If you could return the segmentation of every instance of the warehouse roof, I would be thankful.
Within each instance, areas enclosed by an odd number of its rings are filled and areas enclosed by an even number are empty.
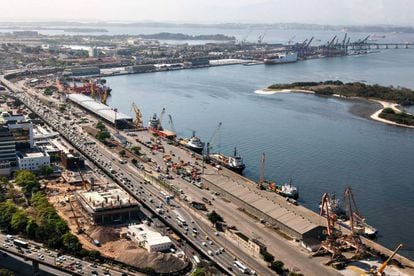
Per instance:
[[[103,118],[111,122],[111,123],[115,123],[115,120],[131,120],[132,122],[132,118],[129,116],[120,112],[115,112],[114,109],[104,104],[100,103],[96,101],[90,97],[82,94],[77,94],[73,93],[68,95],[68,98],[72,101],[78,104],[86,109]]]

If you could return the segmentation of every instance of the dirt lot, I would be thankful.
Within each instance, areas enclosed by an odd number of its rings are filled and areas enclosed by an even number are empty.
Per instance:
[[[171,254],[157,253],[148,253],[145,249],[138,247],[136,243],[127,239],[120,237],[120,232],[126,229],[121,227],[111,227],[92,225],[90,220],[78,204],[73,194],[76,189],[80,191],[81,187],[74,187],[64,183],[50,183],[47,185],[48,193],[48,198],[55,208],[60,216],[67,221],[72,233],[77,236],[85,249],[98,251],[104,256],[110,257],[127,264],[140,268],[152,267],[156,272],[167,272],[179,270],[185,266],[185,262],[181,259],[176,257]],[[94,239],[99,240],[101,244],[100,248],[91,243]],[[83,233],[79,235],[77,220],[83,231]]]

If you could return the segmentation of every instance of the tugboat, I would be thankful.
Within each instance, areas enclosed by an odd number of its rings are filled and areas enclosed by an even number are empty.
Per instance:
[[[179,141],[179,145],[180,144],[195,152],[199,154],[201,154],[204,148],[204,144],[199,137],[195,136],[195,132],[194,130],[192,136],[189,140],[188,138],[182,139]]]
[[[237,150],[238,149],[234,148],[234,155],[232,156],[228,156],[221,153],[217,153],[207,154],[207,158],[209,162],[217,164],[222,166],[235,172],[239,174],[242,174],[246,166],[245,165],[243,161],[242,157],[237,154]]]
[[[290,198],[296,200],[297,200],[299,196],[299,192],[297,187],[293,186],[291,183],[277,184],[273,182],[265,181],[261,185],[267,190],[272,191],[286,198]]]

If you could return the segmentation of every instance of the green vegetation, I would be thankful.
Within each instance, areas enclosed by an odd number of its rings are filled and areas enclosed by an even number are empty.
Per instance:
[[[208,214],[208,219],[214,224],[216,224],[218,222],[222,222],[224,221],[221,215],[220,216],[217,212],[213,210],[212,212]]]
[[[131,150],[134,154],[139,155],[140,155],[140,153],[141,147],[137,146],[133,146],[132,148],[131,146]]]
[[[54,171],[52,167],[47,165],[42,165],[44,166],[41,166],[40,170],[40,174],[44,176],[50,176]]]
[[[264,261],[269,262],[267,263],[272,263],[274,260],[274,256],[268,252],[267,251],[263,251],[265,252],[262,252],[262,254]]]
[[[131,162],[133,165],[137,165],[138,164],[138,160],[136,159],[132,159]]]
[[[106,128],[106,127],[102,122],[98,122],[95,127],[99,130],[97,134],[96,133],[96,137],[99,141],[103,142],[111,136],[109,132]]]
[[[194,269],[194,272],[190,275],[195,276],[204,276],[205,274],[205,269],[202,267],[198,267],[198,269],[197,267],[195,271]]]
[[[38,191],[40,190],[40,186],[39,182],[38,182],[35,174],[27,170],[20,170],[15,173],[15,182],[21,187],[23,191],[25,196],[29,199],[33,193]]]
[[[389,101],[404,105],[410,105],[414,104],[414,91],[407,88],[389,86],[389,87],[377,85],[378,84],[371,85],[359,82],[348,83],[344,83],[338,80],[334,81],[330,80],[329,81],[319,82],[296,82],[289,84],[274,84],[268,87],[270,89],[304,89],[309,90],[321,95],[330,95],[337,94],[346,97],[359,97]]]
[[[45,88],[44,90],[44,94],[47,96],[51,96],[53,93],[53,91],[49,88]]]
[[[125,157],[126,155],[126,151],[123,149],[119,151],[119,156],[121,157]]]
[[[12,276],[16,275],[11,271],[6,269],[0,269],[0,276]]]
[[[391,108],[385,108],[379,115],[379,117],[387,120],[401,124],[408,125],[414,125],[414,116],[403,112],[399,112],[401,113],[395,111]]]
[[[275,272],[279,274],[283,274],[285,270],[284,265],[285,264],[281,261],[274,261],[270,264],[270,268],[275,271]]]

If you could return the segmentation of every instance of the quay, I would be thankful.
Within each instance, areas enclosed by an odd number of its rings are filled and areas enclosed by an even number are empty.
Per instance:
[[[200,176],[204,187],[212,191],[218,192],[224,198],[230,201],[238,207],[242,211],[254,217],[267,226],[281,232],[298,241],[305,243],[310,239],[316,239],[323,234],[326,222],[325,218],[308,209],[303,206],[297,206],[287,201],[282,197],[276,194],[258,189],[255,182],[224,168],[219,171],[214,170],[210,165],[206,172]],[[386,256],[391,255],[392,251],[368,239],[362,238],[364,244],[374,251]],[[164,141],[166,149],[174,149],[184,159],[190,159],[193,164],[198,156],[193,157],[189,156],[188,151],[180,147],[169,145]],[[21,92],[16,86],[5,77],[1,75],[0,82],[14,92]],[[400,255],[396,255],[395,259],[407,267],[414,267],[414,262]],[[144,136],[148,141],[152,135],[148,131],[143,131],[139,134]],[[351,232],[347,229],[338,227],[345,235]]]

